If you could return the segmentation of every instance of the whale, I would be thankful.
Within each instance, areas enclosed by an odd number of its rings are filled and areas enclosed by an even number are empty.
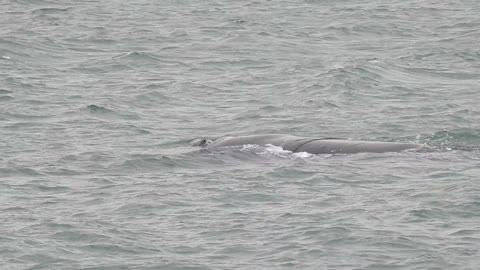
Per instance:
[[[342,154],[350,154],[367,152],[368,153],[375,153],[398,152],[408,150],[425,150],[426,146],[414,143],[387,142],[379,141],[372,141],[354,140],[334,138],[322,138],[302,137],[290,135],[272,134],[264,135],[234,136],[225,136],[214,139],[200,139],[194,142],[194,146],[199,146],[210,149],[222,147],[249,145],[261,145],[259,146],[273,145],[294,153],[305,152],[312,154],[331,154],[335,153]]]

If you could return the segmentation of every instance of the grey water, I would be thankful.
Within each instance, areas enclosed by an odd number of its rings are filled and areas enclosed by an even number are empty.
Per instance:
[[[131,1],[1,0],[0,17],[0,269],[403,269],[480,269],[480,1],[461,0],[353,1],[282,0]],[[190,145],[197,138],[272,133],[302,136],[422,143],[435,151],[417,152],[308,155],[304,153],[291,153],[275,147],[253,145],[216,149],[203,149]]]

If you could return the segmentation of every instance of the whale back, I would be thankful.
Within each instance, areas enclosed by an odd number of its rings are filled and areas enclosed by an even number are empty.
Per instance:
[[[347,140],[332,138],[317,139],[315,138],[304,138],[288,135],[279,135],[274,134],[270,135],[265,135],[243,136],[235,137],[227,136],[212,140],[205,140],[200,142],[201,146],[210,148],[228,146],[236,146],[253,144],[258,145],[272,145],[281,147],[285,150],[293,152],[307,152],[313,154],[338,153],[352,153],[371,152],[375,153],[392,152],[396,152],[411,149],[423,149],[424,147],[420,145],[411,143],[398,143],[390,142]]]
[[[317,140],[310,142],[306,143],[296,150],[296,152],[306,152],[314,154],[333,153],[355,153],[368,152],[375,153],[392,152],[396,152],[405,150],[410,149],[417,149],[422,147],[419,144],[407,143],[379,142],[367,141],[341,140],[331,139],[333,140]]]

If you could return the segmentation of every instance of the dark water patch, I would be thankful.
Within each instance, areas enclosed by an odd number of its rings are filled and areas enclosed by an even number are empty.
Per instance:
[[[161,81],[159,82],[152,83],[145,85],[141,86],[140,89],[149,91],[146,93],[150,93],[150,91],[151,91],[156,94],[158,94],[158,91],[165,90],[170,86],[171,82],[172,81]],[[161,95],[162,97],[164,96],[162,95]]]
[[[11,94],[14,92],[9,90],[4,89],[0,89],[0,94],[2,95],[6,95]]]
[[[90,113],[95,114],[114,114],[114,112],[113,111],[102,106],[92,105],[88,105],[87,108]]]
[[[24,101],[27,103],[33,105],[48,105],[51,103],[47,100],[43,100],[33,99],[29,99]]]
[[[48,227],[57,230],[70,230],[75,228],[75,226],[71,224],[62,223],[48,222],[50,223],[44,224]]]
[[[36,189],[36,190],[49,193],[63,193],[71,190],[70,187],[64,186],[43,185],[39,184],[30,184],[27,186],[29,186]],[[52,203],[56,203],[54,202],[49,202]]]
[[[6,95],[2,95],[4,96],[0,96],[0,102],[6,102],[11,100],[14,99],[12,96]]]
[[[56,29],[60,27],[61,22],[63,18],[61,18],[60,14],[56,14],[52,13],[53,14],[40,14],[33,16],[32,15],[32,19],[35,23],[36,31],[40,32],[42,31],[46,31],[47,28],[52,28]],[[44,29],[43,27],[41,28],[37,26],[39,26],[44,26]]]
[[[21,212],[26,211],[31,213],[31,211],[25,208],[17,206],[13,207],[2,208],[2,211],[8,212],[9,211],[17,212]]]
[[[283,111],[283,108],[277,107],[278,106],[269,105],[268,106],[264,106],[258,109],[262,112],[267,113],[279,112]]]
[[[152,214],[160,210],[165,207],[161,207],[158,203],[154,205],[152,204],[130,203],[122,206],[114,210],[114,213],[119,213],[127,215],[135,214],[136,215],[147,215]]]
[[[448,214],[448,213],[445,209],[437,208],[426,208],[422,209],[418,209],[410,210],[409,213],[409,221],[412,222],[443,222],[449,220],[451,220],[452,216]]]
[[[49,7],[54,6],[56,5],[56,1],[48,0],[16,0],[12,2],[14,2],[19,4],[23,4],[26,6],[30,7],[43,6],[47,6]]]
[[[78,170],[77,170],[65,168],[57,168],[52,166],[42,170],[42,173],[54,176],[74,176],[83,174],[85,173]]]
[[[3,167],[5,168],[0,168],[0,177],[27,177],[38,176],[42,176],[44,175],[40,172],[34,169],[26,167],[6,167],[8,168]]]
[[[456,23],[452,25],[441,25],[437,27],[438,30],[451,29],[458,31],[456,32],[461,31],[478,30],[480,26],[480,21],[476,20],[472,20],[474,21],[464,22],[462,22]]]
[[[476,229],[460,229],[462,230],[457,230],[451,233],[449,233],[449,236],[460,237],[473,237],[477,236],[477,239],[478,237],[480,241],[480,230]]]
[[[471,195],[471,191],[467,191],[465,198],[462,197],[463,201],[456,201],[458,202],[453,201],[446,206],[445,208],[449,214],[455,218],[460,219],[470,220],[474,220],[478,217],[477,213],[480,208],[480,201],[476,194],[473,196]],[[478,187],[472,185],[472,190],[479,190]]]
[[[94,178],[90,178],[86,180],[94,185],[98,185],[99,187],[99,189],[109,189],[115,186],[119,185],[118,180],[119,179],[112,179],[104,177],[100,178],[96,177]]]
[[[72,71],[78,71],[83,73],[97,76],[100,74],[108,74],[112,73],[123,72],[122,76],[126,76],[124,72],[130,71],[135,69],[127,64],[125,64],[116,62],[110,58],[108,59],[100,58],[98,59],[92,59],[88,61],[84,61],[77,64],[76,66],[72,67]],[[69,49],[81,52],[91,52],[93,49],[82,47],[77,48],[75,47],[69,48]],[[94,51],[98,51],[98,49],[94,49]]]
[[[96,38],[84,38],[87,40],[83,40],[82,38],[67,38],[63,40],[65,43],[65,49],[69,51],[72,54],[79,54],[79,55],[87,53],[97,54],[101,54],[108,53],[111,49],[111,44],[100,44],[95,42]],[[78,63],[76,67],[71,68],[79,71],[86,72],[90,71],[95,72],[108,72],[110,67],[112,71],[125,71],[131,69],[128,65],[121,65],[112,61],[111,59],[106,59],[100,58],[100,55],[96,57],[91,57],[89,61]],[[104,45],[105,47],[99,46]]]
[[[45,14],[62,14],[69,11],[72,8],[55,8],[51,7],[49,8],[42,8],[36,9],[32,11],[32,14],[36,15]]]
[[[462,51],[464,52],[459,52],[455,53],[456,55],[457,56],[465,60],[466,61],[471,62],[478,63],[479,60],[480,62],[480,52],[472,51]]]
[[[298,169],[288,168],[284,168],[286,169],[277,170],[270,172],[269,173],[270,176],[275,178],[278,179],[286,178],[287,179],[296,179],[297,181],[301,179],[305,179],[307,180],[317,175],[318,175],[318,171],[309,171]]]
[[[85,109],[91,115],[97,117],[108,119],[119,119],[136,120],[141,118],[137,115],[137,114],[129,112],[119,112],[115,110],[107,108],[108,107],[97,105],[87,105]]]

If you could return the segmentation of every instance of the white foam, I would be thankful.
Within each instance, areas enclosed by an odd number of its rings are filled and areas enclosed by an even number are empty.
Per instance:
[[[285,150],[281,147],[268,144],[264,146],[253,144],[252,144],[241,145],[243,146],[239,149],[242,151],[249,151],[254,152],[260,155],[272,156],[283,157],[292,156],[292,152],[290,151]]]
[[[286,150],[281,147],[268,144],[267,144],[263,152],[259,153],[260,154],[268,155],[278,157],[289,159],[303,159],[308,158],[313,156],[315,155],[306,152],[302,152],[294,153],[292,151]]]
[[[239,149],[242,151],[249,150],[253,150],[259,148],[259,145],[251,144],[247,144],[245,145],[241,145],[243,146]]]
[[[306,152],[300,152],[296,153],[293,153],[294,156],[301,158],[308,158],[314,156],[313,154]]]
[[[287,150],[285,150],[281,147],[269,144],[267,144],[265,148],[265,153],[271,153],[269,154],[279,155],[292,154],[292,152]]]
[[[241,146],[240,151],[247,151],[254,152],[259,155],[266,156],[271,156],[283,158],[288,159],[303,159],[310,158],[316,156],[316,155],[310,153],[304,152],[300,152],[294,153],[291,151],[283,149],[282,147],[269,144],[267,144],[264,146],[253,144],[247,144]]]

